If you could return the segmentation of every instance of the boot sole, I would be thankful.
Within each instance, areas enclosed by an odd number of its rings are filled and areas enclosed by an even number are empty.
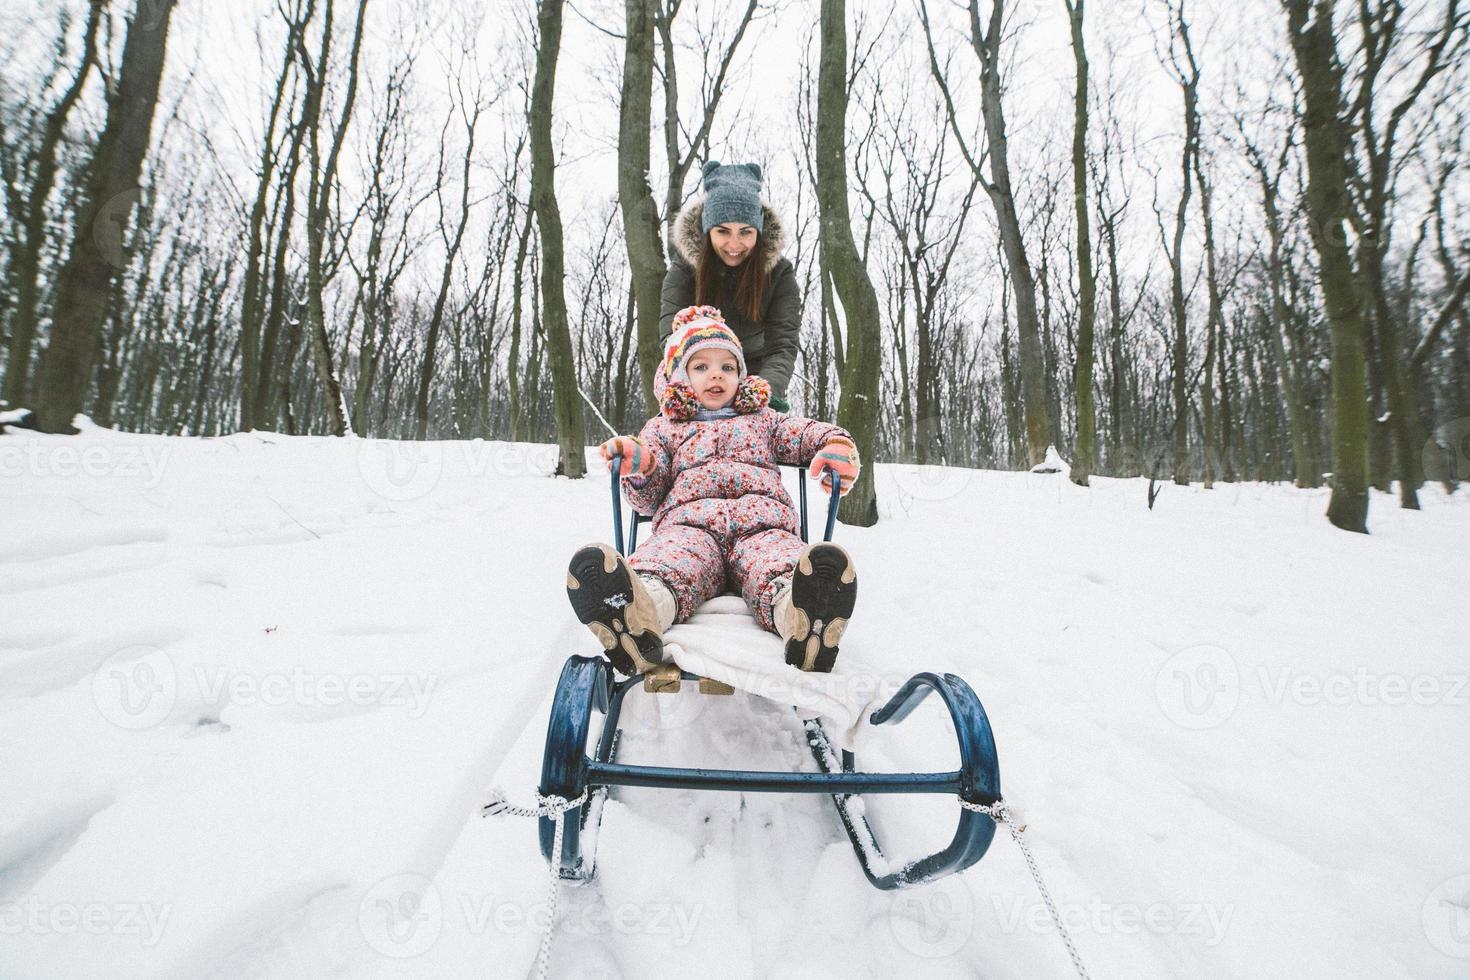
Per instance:
[[[651,597],[621,556],[608,545],[592,544],[579,549],[568,565],[567,594],[576,615],[599,640],[616,670],[628,676],[644,673],[663,662],[663,646],[658,615]]]
[[[836,544],[822,543],[812,547],[801,556],[793,573],[789,614],[794,622],[785,649],[786,664],[811,672],[830,672],[835,662],[840,642],[854,608],[857,588],[855,569],[848,553]]]

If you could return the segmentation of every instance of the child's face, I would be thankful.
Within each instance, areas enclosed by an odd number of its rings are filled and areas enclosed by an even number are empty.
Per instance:
[[[727,351],[716,349],[705,349],[693,353],[686,367],[690,384],[701,406],[708,410],[717,410],[730,404],[734,399],[739,379],[739,367],[735,357]]]

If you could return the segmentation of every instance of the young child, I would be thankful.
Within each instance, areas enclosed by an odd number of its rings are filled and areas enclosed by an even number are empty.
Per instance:
[[[567,592],[577,616],[598,637],[616,669],[630,676],[663,663],[663,634],[673,623],[686,621],[703,602],[732,588],[739,591],[763,627],[785,640],[786,662],[807,671],[830,671],[855,603],[856,575],[848,553],[833,543],[804,544],[798,534],[799,516],[781,481],[778,464],[807,465],[831,492],[830,471],[840,477],[842,494],[849,491],[859,472],[859,456],[850,434],[836,426],[779,413],[768,407],[769,385],[761,378],[747,375],[741,344],[715,308],[688,307],[677,314],[654,385],[662,413],[647,422],[637,437],[617,436],[599,447],[604,460],[616,458],[632,508],[653,515],[653,535],[626,560],[605,544],[591,544],[575,552],[568,569]]]

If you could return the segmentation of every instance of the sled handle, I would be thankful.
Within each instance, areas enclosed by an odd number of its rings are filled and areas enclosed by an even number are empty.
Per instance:
[[[823,542],[832,542],[841,494],[841,479],[832,467],[823,467],[823,475],[830,474],[832,484],[830,494],[827,518]]]
[[[622,525],[620,475],[620,466],[622,458],[622,452],[611,455],[609,462],[611,481],[611,489],[615,543],[616,550],[619,555],[626,555]]]

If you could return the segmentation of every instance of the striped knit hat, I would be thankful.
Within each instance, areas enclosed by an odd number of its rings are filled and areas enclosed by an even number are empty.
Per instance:
[[[674,316],[673,329],[666,343],[663,362],[667,381],[688,382],[687,366],[691,357],[699,350],[714,349],[727,351],[737,360],[739,381],[748,376],[742,346],[736,334],[725,324],[723,316],[719,310],[710,306],[687,307]]]
[[[693,354],[702,349],[722,350],[731,354],[737,362],[739,378],[731,405],[739,415],[759,412],[769,406],[770,386],[766,379],[749,375],[738,336],[725,324],[720,310],[707,306],[683,308],[674,318],[672,332],[666,343],[664,355],[655,374],[653,393],[664,416],[675,421],[687,421],[695,418],[700,407],[688,378],[687,365]]]

